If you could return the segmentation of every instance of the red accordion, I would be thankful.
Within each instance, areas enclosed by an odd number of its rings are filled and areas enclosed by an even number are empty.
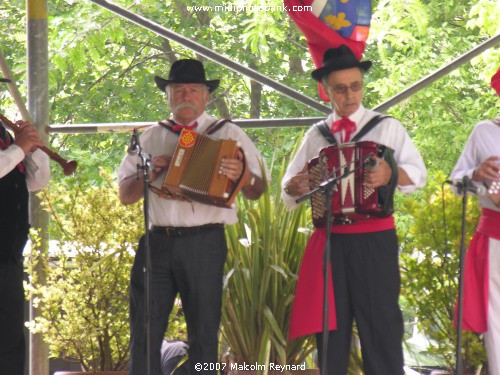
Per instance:
[[[313,175],[311,189],[317,188],[324,180],[340,178],[333,189],[331,204],[331,210],[334,223],[341,224],[349,224],[357,220],[365,219],[371,216],[384,217],[390,216],[393,211],[393,197],[397,180],[397,166],[393,158],[393,150],[384,146],[371,141],[362,141],[354,143],[338,144],[327,147],[320,150],[319,156],[311,160],[308,164],[309,173]],[[393,173],[389,184],[375,189],[367,188],[364,184],[367,169],[373,156],[384,158],[390,165]],[[326,202],[324,193],[316,192],[311,197],[312,222],[317,227],[325,226],[326,216]]]

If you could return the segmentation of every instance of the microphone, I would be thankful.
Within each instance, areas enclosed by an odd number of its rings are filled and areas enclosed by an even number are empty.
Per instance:
[[[129,155],[137,155],[139,152],[139,144],[138,133],[137,129],[134,129],[130,141],[127,152],[128,152]]]
[[[488,192],[487,190],[484,186],[480,185],[474,185],[468,177],[464,177],[463,180],[454,180],[456,181],[448,180],[444,181],[448,184],[457,188],[457,192],[460,194],[467,192],[475,194],[478,196],[483,196],[487,194]]]

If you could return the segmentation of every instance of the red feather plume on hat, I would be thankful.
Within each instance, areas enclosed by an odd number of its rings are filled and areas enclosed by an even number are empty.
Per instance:
[[[491,79],[491,87],[496,91],[497,95],[500,95],[500,66],[497,71],[493,76]]]

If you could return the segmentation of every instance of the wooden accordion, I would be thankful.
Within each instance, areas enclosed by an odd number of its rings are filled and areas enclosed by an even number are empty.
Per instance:
[[[354,143],[337,144],[322,149],[317,157],[308,162],[309,173],[313,176],[311,189],[315,189],[325,180],[333,178],[340,178],[334,188],[331,199],[331,210],[334,224],[349,224],[358,220],[365,219],[371,216],[383,217],[390,216],[393,211],[393,197],[397,180],[397,167],[393,157],[393,151],[389,148],[371,141],[362,141]],[[367,188],[364,183],[369,161],[374,155],[383,158],[390,164],[393,173],[389,185],[383,186],[376,189]],[[312,223],[317,227],[325,227],[326,215],[326,202],[324,193],[316,192],[311,197]]]
[[[248,167],[245,160],[243,160],[244,170],[238,182],[235,183],[219,172],[221,161],[226,158],[236,158],[239,147],[237,140],[230,140],[218,139],[189,130],[183,130],[180,135],[178,143],[161,190],[168,193],[165,198],[185,200],[192,200],[212,205],[229,208],[233,206],[234,199],[245,183],[248,178]]]

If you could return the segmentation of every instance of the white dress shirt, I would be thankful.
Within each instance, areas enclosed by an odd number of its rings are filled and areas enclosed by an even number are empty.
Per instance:
[[[179,227],[196,226],[213,223],[234,224],[237,220],[237,208],[223,208],[192,201],[190,202],[160,198],[157,194],[149,191],[149,214],[151,225],[162,226],[172,226]],[[160,125],[156,124],[144,132],[140,137],[140,146],[153,158],[162,155],[173,155],[179,139],[178,135],[166,129]],[[262,156],[245,132],[235,124],[228,122],[210,136],[217,138],[238,140],[246,158],[251,174],[261,177],[261,169],[260,162],[263,163]],[[126,155],[119,168],[118,177],[119,182],[130,176],[135,176],[137,172],[137,164],[141,163],[138,155]],[[195,130],[200,133],[204,132],[207,127],[217,120],[213,117],[205,113],[196,119],[198,125]],[[166,170],[151,185],[161,189],[166,176]],[[267,177],[269,180],[267,169],[264,163]]]
[[[500,156],[500,126],[489,120],[485,120],[478,123],[474,128],[467,142],[463,152],[457,162],[450,176],[452,180],[460,180],[466,176],[471,179],[475,168],[481,163],[492,156]],[[497,211],[500,211],[500,208],[495,205],[487,195],[479,197],[479,203],[481,207]],[[497,119],[500,124],[500,118],[497,118]]]
[[[46,186],[49,182],[50,177],[49,160],[48,155],[38,149],[32,153],[25,155],[22,149],[18,146],[12,143],[6,150],[0,150],[0,179],[16,168],[19,163],[22,162],[26,170],[26,178],[27,186],[29,191],[37,191]]]
[[[394,157],[397,165],[405,171],[413,184],[397,187],[404,193],[411,193],[425,184],[426,178],[426,168],[424,164],[423,159],[411,140],[405,129],[399,121],[393,118],[386,118],[361,139],[364,141],[372,141],[390,148],[394,150]],[[307,162],[318,156],[321,149],[331,145],[318,130],[312,127],[305,134],[302,143],[295,156],[289,165],[281,184],[283,189],[290,179],[299,173]],[[376,112],[366,109],[361,105],[356,112],[348,117],[357,124],[356,130],[351,136],[351,140],[374,116],[381,114]],[[297,197],[290,196],[282,190],[282,197],[285,204],[290,208],[294,209],[297,205],[296,201]],[[329,125],[340,118],[334,112],[327,117],[326,122]],[[342,134],[337,133],[333,134],[340,145]]]

